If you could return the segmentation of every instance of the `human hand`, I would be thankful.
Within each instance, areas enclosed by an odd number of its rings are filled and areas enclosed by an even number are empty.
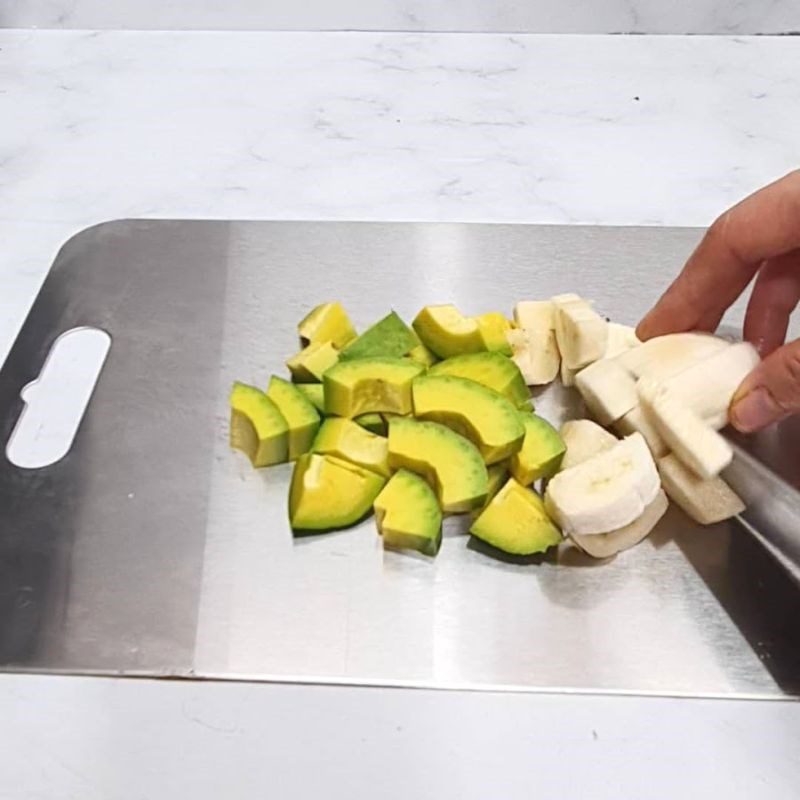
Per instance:
[[[800,173],[800,169],[754,193],[727,211],[713,223],[677,278],[636,329],[642,340],[669,333],[694,330],[714,331],[727,310],[756,275],[745,318],[744,337],[758,348],[763,361],[744,381],[734,397],[730,413],[732,424],[742,432],[753,432],[800,410],[800,339],[784,345],[790,317],[800,298]]]

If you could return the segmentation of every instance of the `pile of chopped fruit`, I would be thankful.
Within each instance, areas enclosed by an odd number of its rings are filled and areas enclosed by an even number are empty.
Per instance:
[[[231,444],[247,454],[255,468],[295,461],[289,496],[289,522],[297,533],[349,528],[373,511],[385,546],[436,555],[440,545],[443,514],[470,514],[470,534],[509,554],[524,555],[542,552],[566,539],[593,557],[607,558],[644,540],[665,513],[669,497],[697,522],[708,525],[742,512],[743,503],[719,475],[734,455],[719,431],[728,421],[728,408],[737,386],[759,359],[752,346],[698,333],[675,334],[640,343],[630,327],[607,322],[583,298],[567,293],[548,300],[518,302],[513,322],[497,312],[469,318],[450,305],[424,307],[409,328],[394,311],[359,335],[339,302],[315,307],[297,326],[304,348],[287,362],[292,381],[273,375],[266,390],[236,382],[231,393]],[[567,421],[559,431],[535,412],[528,387],[546,385],[559,377],[564,384],[577,387],[593,420]],[[533,487],[539,480],[545,485],[543,496]]]

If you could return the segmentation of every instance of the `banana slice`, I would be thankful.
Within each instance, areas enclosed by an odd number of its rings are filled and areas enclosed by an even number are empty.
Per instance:
[[[513,314],[514,320],[519,328],[536,331],[555,329],[555,305],[550,299],[543,301],[522,301],[516,304]]]
[[[726,426],[729,420],[728,413],[731,402],[736,391],[744,379],[760,363],[760,357],[754,346],[746,342],[738,342],[722,350],[664,381],[664,386],[674,398],[681,401],[712,427],[718,430]]]
[[[730,343],[726,340],[710,334],[692,332],[666,335],[649,340],[617,357],[617,362],[636,378],[651,377],[661,380],[671,377],[729,347]]]
[[[563,362],[572,370],[577,370],[603,357],[606,351],[608,339],[608,322],[596,312],[587,301],[573,295],[559,295],[552,299],[556,309],[555,328],[558,347]]]
[[[520,328],[507,332],[507,338],[512,350],[512,359],[517,365],[524,378],[527,385],[544,385],[552,382],[559,373],[560,359],[554,330],[543,326],[536,329]]]
[[[669,453],[669,448],[657,428],[654,421],[641,405],[638,405],[618,420],[613,426],[616,433],[622,436],[627,436],[637,432],[642,434],[654,458],[659,458]]]
[[[564,360],[562,358],[560,366],[560,378],[561,382],[564,387],[573,387],[575,384],[575,379],[577,371],[569,368]]]
[[[561,470],[563,471],[584,462],[589,458],[605,451],[617,444],[619,440],[612,434],[591,420],[582,419],[565,422],[560,429],[560,435],[566,447],[566,452],[562,459]]]
[[[659,490],[655,498],[645,509],[641,515],[630,524],[611,532],[603,534],[589,535],[572,534],[570,538],[579,548],[594,558],[608,558],[622,551],[633,547],[646,538],[667,511],[669,502],[664,491]]]
[[[673,453],[656,461],[666,494],[692,519],[702,525],[714,524],[742,513],[745,509],[745,504],[724,480],[719,477],[707,480],[698,477],[682,463]]]
[[[566,534],[599,534],[615,530],[633,522],[655,498],[660,488],[660,481],[655,463],[641,434],[634,434],[605,451],[570,469],[559,473],[548,483],[545,498],[548,511]]]
[[[615,360],[604,358],[582,369],[575,377],[575,383],[591,415],[602,425],[609,426],[638,405],[639,401],[635,380],[628,371]]]
[[[683,463],[701,477],[707,479],[715,478],[732,460],[734,452],[726,440],[710,426],[681,399],[676,397],[658,381],[652,378],[641,378],[636,385],[644,411],[651,416],[664,441]]]
[[[612,359],[642,344],[638,338],[633,327],[611,322],[613,323],[608,323],[608,339],[604,358],[608,359]]]

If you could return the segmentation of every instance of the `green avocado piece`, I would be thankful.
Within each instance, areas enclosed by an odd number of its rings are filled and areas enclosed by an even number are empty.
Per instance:
[[[512,324],[501,312],[490,312],[475,317],[485,342],[488,351],[498,352],[509,357],[513,354],[507,336],[508,331],[512,330]]]
[[[482,505],[488,490],[488,474],[482,458],[476,447],[468,440],[441,424],[402,417],[394,417],[389,423],[389,466],[393,469],[405,468],[425,478],[436,492],[441,508],[448,513],[467,512]]]
[[[424,479],[405,469],[400,469],[391,478],[374,502],[374,508],[378,530],[383,537],[384,546],[399,549],[413,549],[434,557],[438,551],[441,539],[442,513],[434,492]]]
[[[508,480],[510,476],[509,467],[509,461],[506,460],[487,467],[488,479],[488,489],[486,498],[482,506],[472,511],[472,516],[475,520],[489,504],[494,497],[505,484]]]
[[[388,478],[391,474],[388,464],[388,443],[386,438],[369,432],[354,421],[341,417],[331,417],[324,421],[313,443],[312,452],[332,455],[373,471]]]
[[[393,310],[389,315],[370,327],[342,350],[339,358],[343,360],[378,357],[399,358],[409,353],[417,344],[417,339],[413,332]]]
[[[415,331],[424,345],[441,358],[447,358],[467,353],[486,351],[487,346],[477,322],[473,319],[464,316],[453,305],[441,305],[439,306],[427,306],[421,310],[412,323]]]
[[[389,412],[408,415],[412,410],[411,382],[425,369],[409,359],[367,358],[338,363],[326,372],[323,379],[327,414],[352,418],[372,412]]]
[[[324,414],[325,409],[324,398],[324,386],[320,383],[297,383],[296,387],[312,404],[320,412]]]
[[[549,548],[558,544],[562,538],[560,531],[548,517],[541,499],[533,490],[524,487],[512,478],[503,487],[473,523],[470,531],[474,536],[507,553],[515,555],[529,555],[545,551]]]
[[[531,397],[529,390],[519,369],[513,361],[500,353],[494,352],[483,352],[449,358],[432,366],[429,371],[431,375],[450,375],[474,381],[504,396],[516,406],[530,403]]]
[[[356,337],[356,332],[342,305],[338,302],[329,302],[317,306],[298,324],[298,331],[301,338],[308,344],[330,342],[337,348],[342,348]]]
[[[287,366],[291,373],[294,381],[300,383],[317,383],[321,381],[325,372],[338,362],[338,352],[331,341],[325,342],[315,342],[309,345],[286,362]]]
[[[277,376],[273,375],[270,380],[266,394],[275,404],[285,419],[289,430],[289,437],[288,454],[289,460],[293,460],[309,450],[320,425],[320,417],[310,400],[291,383]]]
[[[510,463],[511,474],[522,486],[527,486],[540,478],[549,478],[557,473],[566,450],[565,445],[557,430],[544,419],[533,414],[521,414],[520,416],[525,427],[525,437],[521,449],[512,456]]]
[[[447,375],[428,375],[417,378],[413,384],[414,415],[418,418],[441,423],[465,437],[475,444],[487,464],[492,464],[507,458],[520,449],[525,435],[525,429],[518,411],[508,400],[499,394],[471,380]]]
[[[422,343],[418,343],[408,352],[408,357],[425,367],[428,368],[437,363],[439,360],[435,354]]]
[[[237,382],[233,386],[230,396],[231,415],[230,430],[230,443],[233,448],[243,451],[250,459],[254,467],[262,467],[280,463],[288,459],[289,433],[287,422],[274,402],[258,388]]]
[[[384,416],[378,413],[367,413],[354,418],[354,422],[372,433],[382,436],[386,436],[388,429],[388,425]]]
[[[488,477],[487,505],[500,489],[506,482],[510,476],[508,461],[503,461],[487,467]]]
[[[291,483],[289,501],[290,526],[297,531],[322,531],[348,527],[358,522],[370,512],[372,504],[386,482],[385,478],[372,471],[332,456],[311,453],[301,456],[296,462]]]

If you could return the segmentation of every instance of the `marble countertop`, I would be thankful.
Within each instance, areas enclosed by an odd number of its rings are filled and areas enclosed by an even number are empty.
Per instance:
[[[439,34],[180,33],[0,31],[0,361],[4,357],[60,244],[75,231],[100,221],[125,217],[499,221],[703,226],[742,195],[798,166],[800,71],[800,38],[612,37]],[[132,681],[104,695],[104,681],[22,677],[0,679],[0,703],[26,719],[23,737],[9,734],[17,749],[4,748],[4,757],[37,791],[26,796],[142,797],[107,776],[91,775],[93,747],[117,748],[114,766],[124,776],[128,743],[105,741],[103,731],[121,723],[144,695]],[[790,797],[798,779],[797,750],[800,716],[777,711],[758,723],[766,741],[774,735],[795,749],[771,751],[772,762],[750,763],[752,783],[706,766],[707,786],[726,786],[730,797],[749,796],[760,786],[772,797]],[[176,690],[170,714],[215,720],[220,699],[209,687],[186,702],[212,705],[209,713],[188,712]],[[35,715],[78,714],[83,706],[91,716],[83,740],[67,725],[44,728]],[[371,721],[373,736],[384,736],[376,692],[367,689],[352,711]],[[547,762],[571,748],[575,732],[567,715]],[[697,775],[670,769],[663,786],[698,786]],[[738,736],[725,739],[717,761],[738,763]],[[706,733],[729,727],[720,705],[711,705],[704,718],[718,720]],[[61,764],[43,760],[67,743],[79,749]],[[706,747],[674,730],[673,748]],[[244,708],[259,687],[247,687],[236,701]],[[593,796],[618,796],[610,779]],[[521,779],[504,796],[516,796],[527,784]],[[664,284],[680,265],[664,264]],[[236,736],[225,720],[218,737]],[[596,768],[615,766],[603,757]],[[479,760],[480,741],[469,758]]]

